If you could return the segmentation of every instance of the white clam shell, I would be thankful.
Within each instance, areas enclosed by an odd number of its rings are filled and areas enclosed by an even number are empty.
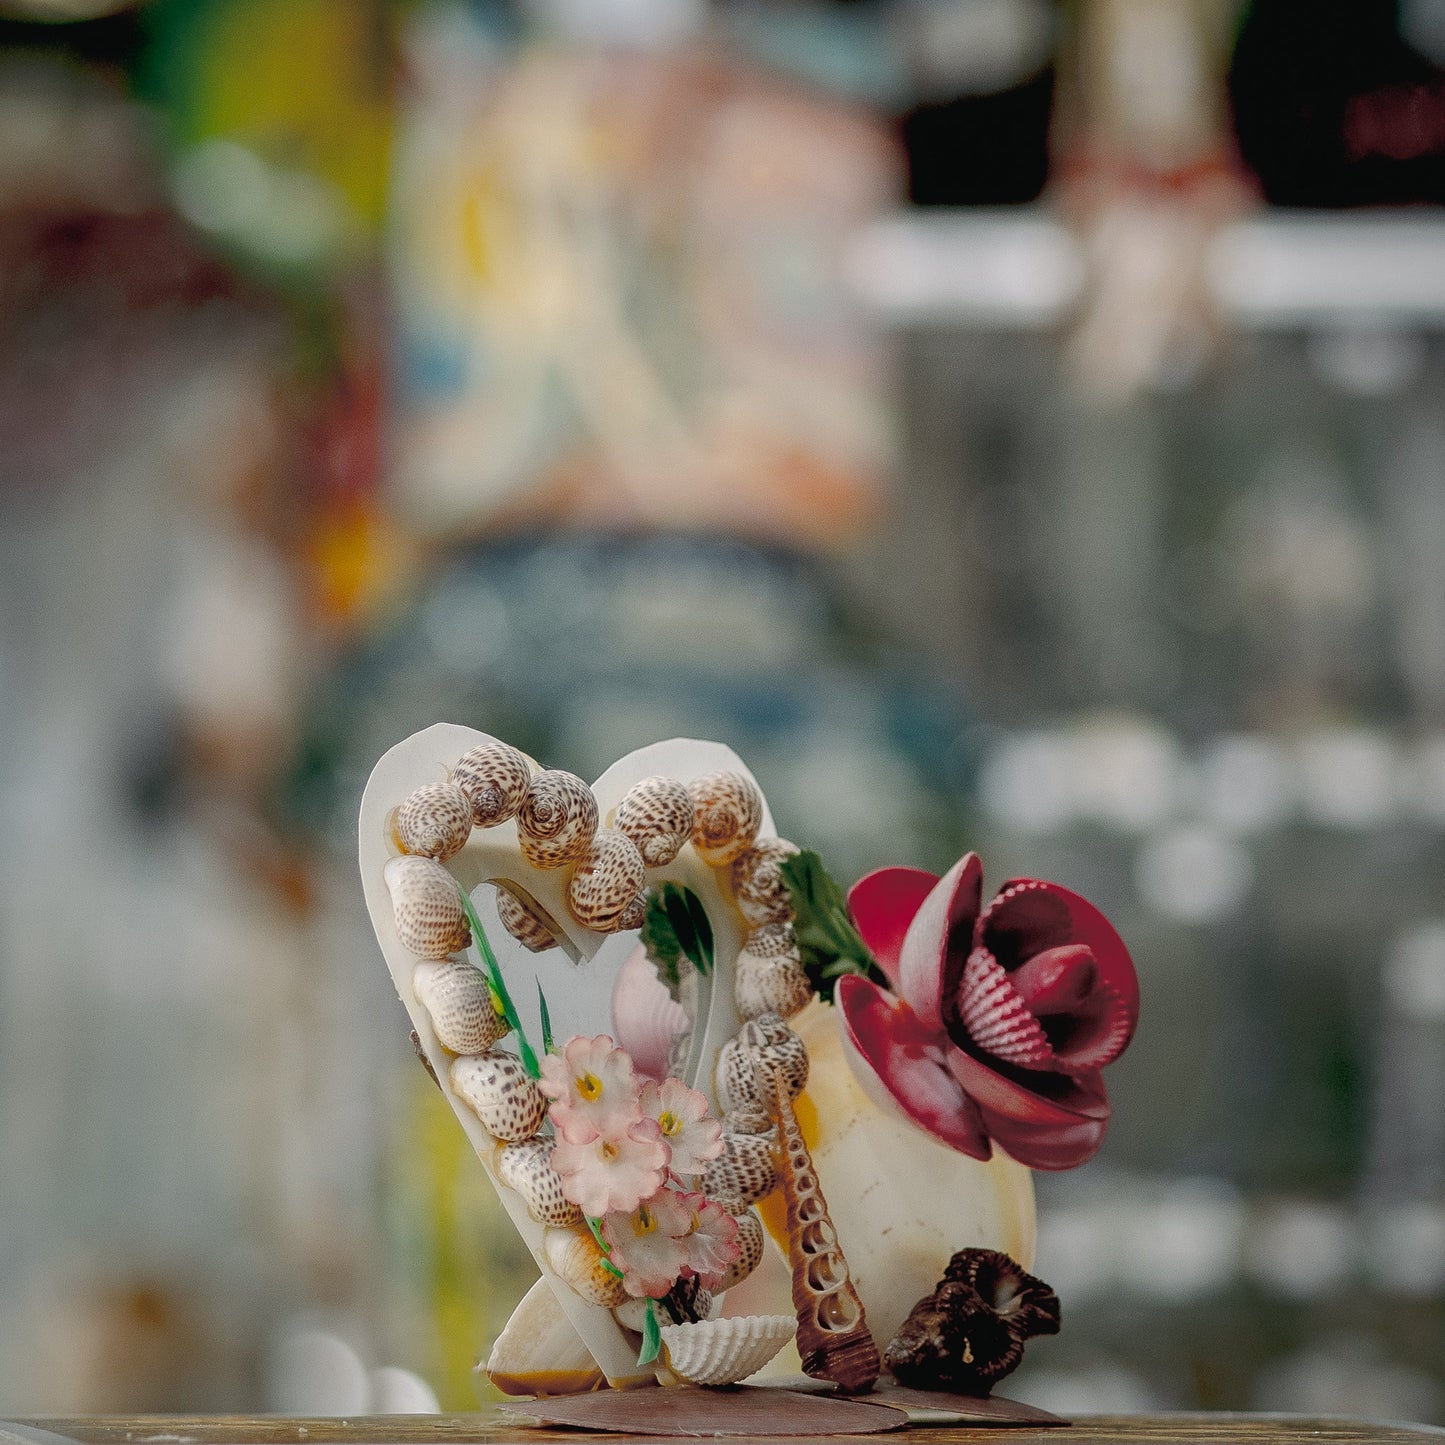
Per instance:
[[[676,779],[655,775],[639,781],[626,793],[615,811],[614,825],[634,842],[648,867],[660,867],[672,862],[691,837],[694,823],[694,805],[688,789]]]
[[[452,1091],[471,1108],[485,1128],[496,1138],[512,1142],[530,1139],[539,1131],[545,1115],[546,1101],[516,1055],[494,1050],[478,1056],[466,1056],[453,1060],[449,1072]]]
[[[541,953],[558,946],[558,941],[550,925],[551,921],[542,917],[535,907],[506,888],[497,889],[496,906],[499,918],[508,934],[533,953]]]
[[[782,878],[781,865],[790,856],[799,851],[795,844],[781,839],[760,839],[739,853],[731,865],[734,900],[745,918],[755,927],[773,923],[791,921],[794,913],[790,894]]]
[[[762,796],[753,782],[738,772],[722,771],[704,775],[688,784],[694,807],[693,844],[700,857],[713,867],[729,864],[757,839],[763,818]]]
[[[519,750],[501,742],[489,742],[470,749],[460,759],[453,770],[453,781],[470,803],[474,824],[480,828],[493,827],[515,815],[530,785],[534,771],[528,760]]]
[[[610,1308],[623,1303],[627,1296],[620,1277],[613,1273],[604,1254],[589,1230],[585,1226],[578,1228],[548,1228],[545,1234],[543,1248],[547,1266],[577,1294],[590,1303]]]
[[[567,897],[573,916],[585,927],[602,932],[616,931],[629,908],[634,904],[646,881],[645,865],[635,843],[624,833],[614,828],[603,828],[594,835],[581,855],[568,882]]]
[[[467,842],[473,823],[472,808],[467,798],[455,783],[428,783],[413,790],[398,808],[395,818],[396,837],[406,853],[444,861],[456,855]]]
[[[408,855],[390,859],[382,872],[392,902],[396,934],[403,947],[418,957],[440,960],[467,947],[470,935],[457,885],[448,870],[433,859]]]
[[[510,1027],[496,1009],[487,982],[478,969],[464,960],[420,961],[413,972],[413,991],[417,1000],[426,1010],[438,1041],[453,1054],[482,1054],[508,1033]]]
[[[760,1371],[795,1334],[795,1319],[785,1315],[733,1317],[687,1324],[662,1326],[660,1332],[669,1367],[675,1375],[694,1384],[716,1386],[737,1383]]]
[[[527,861],[540,870],[558,868],[583,855],[598,827],[599,811],[596,799],[588,785],[575,774],[559,770],[539,772],[532,780],[516,814],[519,847]]]

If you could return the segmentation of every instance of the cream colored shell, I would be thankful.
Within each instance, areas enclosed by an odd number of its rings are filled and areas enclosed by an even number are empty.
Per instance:
[[[608,1308],[621,1304],[627,1297],[621,1278],[613,1273],[601,1249],[588,1228],[563,1228],[551,1227],[545,1233],[543,1248],[548,1267],[576,1293],[588,1302]]]
[[[584,927],[601,932],[616,931],[645,884],[646,872],[642,857],[633,841],[617,828],[605,828],[597,832],[580,857],[568,881],[567,898],[573,915]]]
[[[796,1322],[786,1315],[730,1317],[687,1324],[662,1326],[660,1332],[668,1367],[678,1377],[698,1385],[719,1386],[737,1383],[762,1370],[795,1334]]]
[[[453,783],[430,783],[413,790],[398,808],[395,820],[397,838],[405,852],[445,861],[459,852],[466,842],[472,827],[472,808],[466,797]]]
[[[794,912],[790,894],[782,878],[781,864],[799,851],[796,845],[781,839],[760,839],[738,854],[730,867],[735,901],[744,916],[755,928],[766,924],[791,921]]]
[[[452,1054],[482,1054],[509,1031],[509,1026],[495,1007],[489,986],[479,970],[466,961],[446,960],[438,962],[418,962],[413,974],[413,991],[417,1000],[426,1010],[438,1041]]]
[[[596,799],[587,784],[574,774],[559,770],[540,772],[533,778],[517,812],[518,841],[523,854],[533,866],[542,869],[558,868],[583,855],[598,827],[599,811]]]
[[[763,802],[759,790],[748,778],[737,772],[723,771],[703,775],[688,784],[694,808],[692,842],[700,857],[713,867],[729,864],[757,839],[763,816]]]
[[[464,754],[453,769],[453,781],[470,803],[474,824],[480,828],[492,827],[513,817],[517,812],[532,780],[533,767],[520,751],[504,743],[490,742],[473,748]]]
[[[550,1138],[537,1137],[504,1145],[497,1153],[496,1172],[502,1183],[516,1191],[523,1199],[532,1218],[543,1224],[569,1226],[583,1222],[580,1207],[565,1197],[561,1178],[551,1166],[551,1157],[554,1141]]]
[[[471,939],[457,885],[448,870],[433,859],[414,856],[401,856],[390,860],[384,867],[383,876],[392,901],[395,927],[398,939],[409,952],[421,958],[440,960],[465,949]]]
[[[672,862],[691,837],[694,823],[694,805],[687,787],[675,779],[655,775],[641,780],[626,793],[615,811],[614,824],[635,843],[647,866],[660,867]]]
[[[508,888],[498,887],[496,905],[499,918],[508,934],[533,953],[540,953],[559,945],[549,925],[530,904],[515,895]]]
[[[542,1126],[547,1102],[517,1056],[494,1050],[479,1056],[468,1056],[454,1059],[449,1072],[452,1091],[471,1108],[488,1132],[499,1139],[514,1142],[532,1138]]]
[[[800,961],[787,956],[757,957],[744,950],[738,957],[734,984],[736,1004],[740,1018],[750,1021],[770,1012],[786,1019],[795,1016],[812,1000],[812,986]]]

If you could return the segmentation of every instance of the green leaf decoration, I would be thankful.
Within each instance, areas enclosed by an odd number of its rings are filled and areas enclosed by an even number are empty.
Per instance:
[[[540,980],[538,980],[537,985],[539,1009],[542,1031],[544,1053],[549,1054],[555,1052],[554,1041],[550,1013]]]
[[[661,1346],[660,1329],[656,1314],[655,1301],[648,1299],[645,1312],[642,1347],[637,1360],[639,1366],[651,1364],[657,1359]]]
[[[540,1070],[536,1056],[526,1038],[499,966],[467,890],[456,884],[464,912],[483,960],[485,974],[494,998],[503,1016],[517,1036],[519,1055],[524,1067],[533,1079],[540,1078]]]
[[[623,1278],[623,1271],[610,1260],[610,1247],[600,1232],[600,1222],[596,1217],[584,1216],[591,1232],[604,1257],[603,1263],[605,1269],[617,1278]]]
[[[659,976],[675,995],[680,981],[680,961],[686,957],[703,976],[711,973],[715,962],[715,938],[702,901],[690,890],[675,883],[664,883],[654,888],[649,895],[640,937],[649,957],[657,968]]]
[[[857,931],[849,915],[844,892],[826,870],[817,852],[804,850],[783,860],[779,871],[794,908],[794,933],[810,983],[824,1000],[830,999],[832,982],[845,973],[858,973],[886,987],[887,980]]]

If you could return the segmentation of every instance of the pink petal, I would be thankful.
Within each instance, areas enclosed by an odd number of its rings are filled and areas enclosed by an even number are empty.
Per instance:
[[[897,1112],[940,1141],[974,1158],[989,1159],[991,1150],[976,1109],[948,1067],[947,1054],[953,1049],[942,1032],[928,1029],[905,1003],[857,974],[840,977],[835,996],[845,1051],[862,1088],[882,1107]]]
[[[922,870],[900,867],[891,867],[874,871],[858,880],[848,892],[848,907],[859,933],[891,984],[897,985],[899,955],[908,926],[938,880],[937,876]]]
[[[1052,1061],[1033,1067],[1050,1067],[1075,1074],[1104,1068],[1122,1053],[1132,1033],[1133,1017],[1119,993],[1100,979],[1091,948],[1082,943],[1051,948],[1031,959],[1009,976],[1022,1001],[1041,1022],[1051,1045]]]
[[[955,995],[970,948],[972,933],[981,902],[982,868],[978,856],[970,852],[958,861],[929,892],[908,927],[899,955],[898,991],[926,1027],[941,1032],[944,1026],[943,1005]]]

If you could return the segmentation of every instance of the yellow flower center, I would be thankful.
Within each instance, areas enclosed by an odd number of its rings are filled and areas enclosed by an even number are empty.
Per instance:
[[[671,1137],[682,1132],[683,1122],[670,1110],[665,1110],[658,1118],[660,1129],[665,1136]]]
[[[587,1100],[594,1100],[600,1096],[603,1087],[601,1082],[593,1073],[588,1072],[575,1079],[576,1088],[581,1097]]]
[[[618,1157],[619,1152],[616,1146],[610,1141],[604,1140],[601,1145],[600,1154],[603,1160],[610,1163]]]
[[[636,1230],[637,1235],[644,1235],[655,1231],[657,1227],[656,1221],[645,1205],[638,1208]]]

